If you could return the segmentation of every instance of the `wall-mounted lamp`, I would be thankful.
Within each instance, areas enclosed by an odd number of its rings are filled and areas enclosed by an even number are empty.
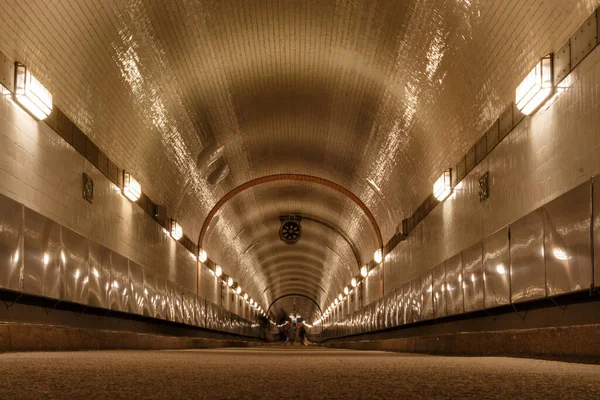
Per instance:
[[[248,300],[248,293],[244,293],[243,298],[244,300]]]
[[[447,169],[449,170],[444,171],[440,177],[436,181],[433,186],[433,192],[434,196],[438,201],[442,201],[446,199],[450,195],[452,191],[452,186],[451,169]]]
[[[334,301],[334,307],[338,305],[339,303],[338,299],[336,298]]]
[[[21,105],[24,109],[38,120],[45,119],[52,112],[52,96],[49,92],[29,71],[26,66],[16,61],[15,66],[15,90],[14,97],[16,102]]]
[[[218,265],[216,265],[215,268],[215,276],[219,277],[221,276],[223,271],[222,272],[222,268]]]
[[[351,283],[351,285],[353,288],[357,286],[357,282],[356,278],[352,278]]]
[[[361,276],[363,277],[367,277],[368,273],[368,269],[366,265],[361,267]]]
[[[228,287],[232,287],[234,282],[232,277],[228,277],[227,280],[227,285]]]
[[[349,293],[349,289],[346,285],[346,287],[344,287],[343,291],[345,295],[348,295]]]
[[[129,172],[125,171],[123,173],[123,187],[122,192],[125,197],[134,202],[138,200],[141,196],[142,191],[141,190],[141,185],[133,178]]]
[[[183,234],[181,226],[174,220],[171,220],[171,230],[170,234],[172,238],[176,240],[180,240],[182,238]]]
[[[207,261],[208,257],[207,253],[204,249],[200,249],[199,252],[199,261],[203,263]]]
[[[241,294],[242,290],[240,286],[238,285],[236,289],[236,293],[239,295]]]
[[[516,106],[524,115],[529,115],[534,112],[550,98],[553,92],[553,55],[551,54],[542,58],[530,72],[522,82],[516,89]]]
[[[378,264],[382,262],[383,258],[383,250],[381,249],[377,249],[374,254],[374,261]]]

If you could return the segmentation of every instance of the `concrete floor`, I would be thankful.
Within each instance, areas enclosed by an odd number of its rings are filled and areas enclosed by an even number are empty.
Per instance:
[[[529,398],[600,398],[600,366],[525,359],[444,357],[408,354],[291,347],[285,348],[264,347],[258,348],[178,351],[110,351],[0,354],[0,399],[25,398],[236,398],[341,398]]]

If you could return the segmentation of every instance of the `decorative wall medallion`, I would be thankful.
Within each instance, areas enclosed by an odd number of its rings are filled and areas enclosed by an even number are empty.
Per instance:
[[[89,203],[93,203],[94,195],[94,183],[92,179],[87,174],[83,173],[83,198],[89,202]]]
[[[489,172],[487,172],[480,178],[479,179],[479,194],[480,202],[481,202],[489,198]]]

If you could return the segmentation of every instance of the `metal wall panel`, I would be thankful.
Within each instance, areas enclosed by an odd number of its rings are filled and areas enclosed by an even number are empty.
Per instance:
[[[171,281],[167,281],[167,285],[171,296],[172,317],[174,322],[184,323],[183,312],[183,287]]]
[[[40,295],[59,299],[60,293],[61,263],[60,256],[60,226],[53,221],[25,207],[24,210],[24,268],[23,291],[30,294]]]
[[[128,260],[129,266],[129,291],[128,308],[128,312],[134,314],[143,315],[144,297],[144,268],[131,260]]]
[[[206,327],[205,304],[205,299],[199,296],[197,296],[196,303],[195,302],[196,307],[195,311],[196,325],[200,327]]]
[[[411,286],[410,282],[408,282],[402,286],[403,292],[403,324],[407,324],[412,322],[412,313],[411,290]]]
[[[509,249],[508,227],[505,227],[489,236],[483,240],[483,259],[484,281],[484,302],[485,308],[490,308],[509,304],[510,300]]]
[[[543,221],[541,209],[537,209],[510,225],[511,299],[512,302],[519,302],[546,297],[546,291],[543,233]]]
[[[22,290],[23,270],[24,248],[23,239],[24,235],[23,212],[23,206],[5,196],[0,195],[0,287],[7,289],[18,291]]]
[[[593,274],[591,254],[591,186],[589,181],[566,193],[542,207],[544,226],[544,252],[545,256],[547,292],[548,296],[552,296],[575,291],[588,290],[592,284]]]
[[[156,289],[156,274],[149,268],[143,268],[143,296],[142,315],[150,317],[156,317],[156,313],[157,305],[160,300]]]
[[[482,242],[480,242],[462,251],[463,277],[462,288],[463,286],[464,304],[464,311],[468,312],[480,310],[484,309],[484,285],[483,278],[482,255]]]
[[[459,314],[464,312],[464,302],[462,284],[462,260],[461,253],[460,253],[446,260],[445,264],[446,280],[446,305],[447,315],[452,315]]]
[[[438,318],[446,316],[446,286],[445,263],[443,262],[433,268],[432,272],[433,286],[433,317]]]
[[[396,326],[398,326],[404,324],[404,310],[403,303],[404,305],[403,296],[403,288],[401,287],[394,292],[395,297],[394,302],[396,305]]]
[[[411,287],[410,296],[410,302],[412,309],[412,322],[416,322],[421,320],[422,301],[421,292],[421,276],[416,276],[418,277],[413,278],[410,283]]]
[[[129,272],[128,259],[114,252],[111,252],[111,282],[109,299],[110,297],[110,309],[117,311],[127,312],[130,293],[129,282]]]
[[[382,297],[377,301],[377,329],[383,329],[387,326],[385,324],[386,308],[386,299]]]
[[[84,304],[88,301],[89,279],[89,243],[88,239],[64,227],[61,227],[61,240],[60,261],[62,265],[63,274],[61,288],[61,300],[82,304]]]
[[[169,319],[169,311],[170,299],[168,287],[166,278],[155,273],[156,305],[154,312],[155,312],[155,317],[160,319],[167,320]]]
[[[432,274],[432,270],[426,272],[421,275],[421,297],[422,305],[421,316],[421,320],[427,320],[433,318],[433,295]]]
[[[397,318],[396,299],[396,295],[394,290],[387,295],[385,299],[386,303],[385,324],[385,328],[389,328],[397,325]]]
[[[183,294],[183,323],[190,325],[195,325],[195,299],[196,295],[192,292],[184,289]]]
[[[111,282],[111,251],[108,249],[94,242],[89,242],[89,270],[88,299],[86,303],[93,307],[110,308],[109,293]]]

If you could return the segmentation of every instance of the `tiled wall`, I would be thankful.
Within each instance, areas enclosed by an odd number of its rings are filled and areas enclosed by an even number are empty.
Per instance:
[[[411,232],[406,241],[398,245],[390,255],[384,266],[384,285],[386,294],[394,290],[404,283],[478,241],[587,180],[600,171],[600,52],[597,47],[574,71],[568,79],[570,87],[546,111],[542,110],[530,118],[525,118],[456,188],[452,196],[439,205]],[[490,198],[480,203],[478,179],[489,170]]]
[[[221,285],[207,267],[196,262],[188,251],[164,232],[161,226],[141,209],[122,196],[115,186],[71,146],[43,122],[36,121],[8,99],[0,99],[0,193],[78,233],[93,242],[106,247],[128,258],[172,282],[182,286],[185,290],[203,297],[247,318],[252,317],[246,305],[239,307],[229,303],[227,296],[221,297]],[[82,172],[94,179],[94,199],[92,205],[82,198]]]

